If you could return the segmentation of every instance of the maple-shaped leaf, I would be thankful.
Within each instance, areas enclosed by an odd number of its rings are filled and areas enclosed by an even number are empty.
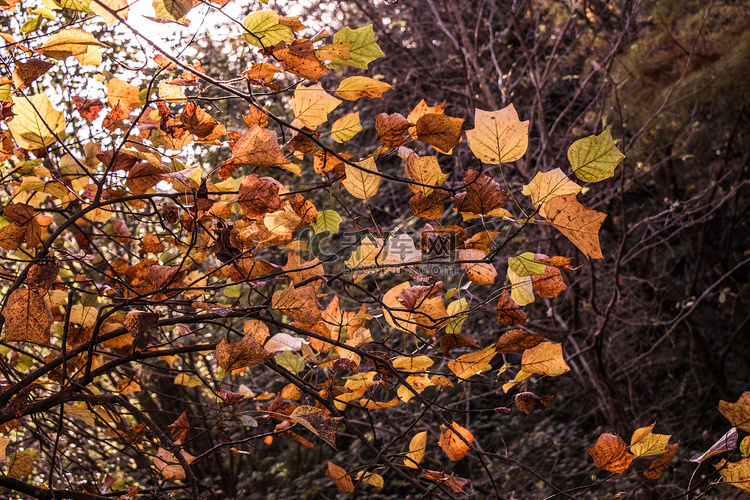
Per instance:
[[[416,125],[421,117],[428,114],[444,114],[445,101],[435,106],[428,106],[423,98],[412,110],[407,117],[407,120],[411,125],[409,129],[409,134],[413,139],[417,139],[417,134]]]
[[[527,320],[527,315],[523,312],[519,306],[512,298],[508,291],[504,289],[502,291],[498,301],[497,312],[497,319],[500,324],[509,326],[516,325],[525,325]]]
[[[617,435],[612,433],[606,432],[599,436],[594,447],[586,449],[592,457],[597,468],[615,473],[621,473],[625,471],[636,457],[628,452],[628,448],[625,442]]]
[[[90,123],[91,123],[97,119],[101,111],[105,106],[103,102],[99,99],[88,99],[77,96],[72,96],[72,100],[79,114]]]
[[[524,372],[552,376],[558,376],[569,371],[570,368],[564,360],[562,353],[562,345],[544,341],[535,347],[525,350],[522,356],[522,364],[521,368]]]
[[[448,367],[455,375],[461,379],[467,379],[477,374],[491,369],[490,363],[497,353],[492,345],[482,350],[462,355],[456,359],[448,362]]]
[[[676,453],[679,443],[667,444],[664,452],[653,462],[649,466],[648,470],[644,471],[644,476],[650,479],[659,479],[661,476],[666,465],[670,462]]]
[[[736,427],[733,427],[728,431],[705,452],[701,453],[697,453],[689,459],[690,462],[701,463],[708,458],[717,454],[725,452],[731,452],[735,450],[737,446],[738,436],[738,432]]]
[[[301,405],[297,407],[290,415],[291,419],[299,423],[305,427],[323,440],[333,448],[336,449],[336,427],[343,417],[330,418],[326,418],[322,409],[314,406]]]
[[[293,94],[291,102],[294,114],[297,119],[308,128],[315,129],[318,125],[327,121],[327,115],[337,107],[342,101],[332,96],[325,91],[320,83],[307,87],[299,85]]]
[[[196,105],[194,101],[190,101],[186,103],[183,111],[180,116],[180,120],[187,128],[191,133],[201,138],[211,136],[219,125],[217,121],[209,114]]]
[[[354,486],[350,475],[342,468],[328,461],[326,475],[333,479],[339,492],[354,492]]]
[[[448,456],[451,461],[457,461],[464,458],[474,443],[474,438],[472,433],[465,428],[453,421],[451,424],[452,429],[447,427],[442,433],[439,440],[439,445]]]
[[[406,175],[418,183],[424,185],[410,184],[408,186],[411,191],[416,194],[422,193],[423,198],[428,198],[434,191],[433,186],[437,186],[441,185],[448,179],[449,175],[442,172],[436,156],[427,156],[421,157],[413,153],[408,155],[405,161],[405,167]]]
[[[255,46],[261,48],[269,48],[275,46],[280,42],[293,42],[295,38],[292,29],[281,22],[282,18],[272,11],[259,11],[248,15],[243,21],[243,25],[246,31],[243,34],[243,39]]]
[[[11,134],[18,145],[24,149],[31,150],[45,148],[55,143],[65,129],[65,121],[63,113],[55,109],[46,93],[40,93],[28,97],[20,96],[13,96],[13,110],[15,117],[8,124]]]
[[[652,431],[655,424],[634,430],[631,441],[630,451],[637,457],[649,456],[662,454],[665,450],[671,435],[652,434]]]
[[[356,100],[362,97],[374,98],[378,98],[382,97],[383,93],[392,88],[390,84],[367,77],[361,76],[354,76],[345,79],[340,83],[335,93],[344,100]]]
[[[730,462],[723,460],[714,465],[719,472],[724,480],[724,483],[729,484],[745,491],[750,492],[750,458],[745,458],[735,462]]]
[[[84,30],[76,28],[68,28],[54,34],[40,47],[35,50],[43,55],[54,59],[61,60],[87,52],[89,46],[94,46],[107,47],[107,45],[98,41],[92,34]]]
[[[331,128],[331,137],[335,142],[342,143],[351,139],[356,135],[363,130],[361,123],[360,124],[359,112],[353,112],[345,115],[334,122]]]
[[[550,266],[545,266],[545,272],[544,276],[532,275],[533,289],[540,297],[547,298],[554,298],[563,291],[566,290],[567,286],[563,281],[561,272],[558,268]]]
[[[49,307],[42,297],[35,291],[24,288],[18,288],[10,294],[2,311],[5,322],[5,341],[10,342],[26,341],[49,346],[50,338],[50,329],[53,322],[53,317]]]
[[[610,134],[609,130],[605,130],[602,134],[581,139],[572,144],[568,150],[567,155],[576,177],[584,182],[597,182],[612,177],[617,166],[625,157],[617,148]]]
[[[585,207],[578,202],[573,194],[554,197],[547,201],[546,207],[548,223],[564,234],[582,253],[593,259],[602,259],[603,255],[601,251],[598,234],[600,227],[607,215]]]
[[[317,257],[310,261],[306,261],[300,257],[295,251],[289,251],[287,263],[282,269],[295,285],[304,281],[312,287],[316,292],[322,284],[322,275],[324,274],[324,269]],[[311,281],[313,277],[321,277],[321,278]]]
[[[317,56],[311,41],[306,39],[293,40],[295,41],[288,45],[283,42],[279,42],[271,51],[275,59],[281,63],[284,70],[311,81],[317,81],[329,69],[321,63]]]
[[[107,83],[107,98],[110,106],[115,106],[120,100],[127,106],[134,109],[141,107],[141,102],[139,96],[139,87],[131,85],[117,78],[112,78]]]
[[[495,350],[499,353],[507,353],[529,349],[535,347],[541,343],[547,335],[543,334],[535,334],[522,329],[512,329],[502,334],[495,346]]]
[[[528,121],[521,122],[513,105],[511,104],[499,111],[486,111],[479,109],[475,109],[475,128],[466,132],[470,148],[473,154],[484,163],[491,164],[509,163],[517,160],[525,154],[528,144]]]
[[[270,177],[260,177],[254,173],[243,178],[240,184],[238,192],[237,201],[242,209],[246,217],[250,219],[261,219],[268,213],[277,211],[282,208],[282,202],[278,192],[283,189],[283,185],[276,180]]]
[[[750,432],[750,391],[745,391],[735,403],[727,402],[723,400],[719,402],[718,407],[719,411],[728,419],[732,426],[737,428],[746,432]]]
[[[452,198],[456,206],[457,211],[462,213],[466,212],[478,215],[490,215],[494,211],[501,208],[506,202],[506,193],[494,179],[487,175],[475,170],[469,170],[463,180],[467,191],[456,195]]]
[[[410,440],[409,449],[404,459],[404,465],[410,468],[417,469],[425,455],[427,436],[426,430],[418,433]]]
[[[549,402],[553,400],[555,396],[547,396],[541,397],[531,392],[523,392],[516,395],[514,399],[515,404],[518,409],[527,415],[537,410],[543,410]]]
[[[186,441],[188,431],[191,429],[188,416],[186,410],[171,424],[167,426],[170,430],[172,439],[176,444],[180,444]]]
[[[154,464],[161,473],[164,478],[169,481],[176,481],[186,479],[186,471],[177,459],[174,454],[163,448],[159,448],[154,459]],[[181,454],[187,464],[192,463],[196,457],[195,457],[183,450],[182,449]]]
[[[464,119],[451,117],[444,114],[429,113],[424,115],[419,118],[416,124],[416,138],[431,145],[437,150],[446,154],[451,154],[452,150],[461,140],[461,132]]]
[[[306,323],[316,323],[322,319],[321,314],[316,302],[314,290],[308,286],[297,288],[291,286],[273,293],[272,302],[272,308],[296,320]]]
[[[377,168],[374,158],[370,157],[357,163],[359,168],[346,163],[345,167],[346,177],[341,183],[353,197],[366,200],[375,196],[379,189],[381,177]]]
[[[29,86],[34,81],[48,71],[53,65],[52,63],[36,58],[31,58],[24,62],[18,62],[13,71],[12,76],[14,84],[18,90],[22,90]]]
[[[346,66],[351,66],[363,69],[367,69],[369,63],[378,58],[384,56],[384,54],[378,45],[375,39],[372,25],[367,25],[354,30],[348,27],[345,27],[335,34],[333,40],[334,44],[350,43],[351,44],[348,48],[349,58],[340,58],[334,59],[329,63],[329,67],[334,68]]]
[[[259,63],[252,63],[249,69],[241,73],[250,80],[258,80],[267,83],[271,83],[275,77],[275,75],[281,71],[275,64],[268,62],[263,62]]]
[[[387,114],[383,112],[375,116],[375,126],[378,139],[384,143],[387,148],[396,148],[405,142],[404,133],[409,127],[409,122],[399,113]]]
[[[565,175],[561,169],[557,168],[548,172],[538,172],[528,185],[523,186],[522,194],[531,197],[534,208],[539,210],[539,214],[543,217],[547,218],[546,206],[546,202],[553,197],[569,194],[576,195],[581,191],[582,187],[573,182]]]
[[[490,285],[494,284],[495,279],[497,272],[494,266],[490,262],[485,262],[487,255],[477,250],[469,249],[461,249],[459,252],[459,260],[462,266],[466,271],[467,276],[470,281],[477,285]]]
[[[268,167],[282,165],[288,163],[279,146],[276,132],[272,130],[266,129],[255,125],[242,135],[232,148],[233,156],[233,160],[239,165],[248,165],[256,167]]]
[[[258,342],[252,334],[248,333],[240,340],[230,344],[226,339],[222,339],[216,348],[216,359],[220,367],[226,372],[264,363],[264,362],[272,357],[272,353],[268,351],[262,346]]]

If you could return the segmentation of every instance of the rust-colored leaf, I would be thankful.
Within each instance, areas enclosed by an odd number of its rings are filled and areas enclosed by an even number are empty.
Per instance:
[[[22,90],[29,86],[34,81],[48,71],[53,65],[52,63],[36,58],[31,58],[23,62],[19,62],[14,69],[12,75],[13,81],[18,90]]]
[[[466,188],[465,192],[457,194],[452,198],[458,212],[480,215],[484,215],[491,214],[494,210],[499,209],[505,204],[507,195],[497,182],[489,176],[476,170],[469,170],[466,175],[463,181]]]
[[[601,251],[598,234],[600,227],[607,215],[585,207],[578,202],[574,194],[568,194],[549,199],[545,205],[547,222],[561,232],[582,252],[587,256],[594,259],[602,259],[603,255]]]
[[[439,445],[448,456],[451,461],[458,461],[465,457],[474,442],[474,438],[471,432],[453,421],[451,425],[455,432],[450,428],[446,428],[441,435],[439,441]]]
[[[186,472],[173,453],[170,452],[163,448],[160,447],[154,460],[154,464],[161,473],[164,478],[169,481],[186,480]],[[183,450],[181,454],[185,461],[189,464],[195,460],[195,457]]]
[[[52,287],[56,279],[60,269],[60,262],[52,256],[48,256],[45,260],[36,261],[29,266],[27,277],[27,282],[30,289],[44,296]]]
[[[664,452],[650,465],[648,470],[643,473],[646,478],[653,479],[659,479],[661,476],[665,467],[672,459],[676,453],[679,443],[667,445]]]
[[[444,202],[449,196],[448,192],[442,189],[434,189],[430,195],[426,197],[422,192],[416,193],[409,201],[409,205],[415,215],[421,217],[432,220],[436,220],[442,216],[445,211]]]
[[[555,395],[540,397],[532,392],[523,392],[516,395],[514,399],[516,407],[521,411],[527,415],[537,410],[543,410],[549,402],[553,400]]]
[[[53,317],[48,305],[38,293],[32,290],[24,288],[18,288],[11,293],[2,312],[5,322],[5,338],[7,342],[27,341],[43,345],[49,345],[50,339],[50,329],[53,321]]]
[[[248,333],[240,340],[230,344],[226,339],[222,339],[216,348],[216,359],[220,367],[226,372],[264,363],[268,359],[272,357],[272,353],[267,351],[255,338],[252,333]]]
[[[196,105],[194,101],[188,101],[180,117],[180,121],[185,125],[190,132],[200,138],[205,138],[211,136],[219,125],[217,121],[209,114]]]
[[[516,325],[525,325],[527,320],[527,316],[513,300],[507,290],[503,290],[498,300],[497,313],[497,319],[500,324],[509,326]]]
[[[615,473],[621,473],[625,471],[636,457],[628,452],[628,445],[616,434],[607,432],[600,435],[593,448],[586,448],[593,459],[596,467],[600,469]]]
[[[159,315],[156,313],[140,311],[130,311],[127,314],[123,323],[128,332],[134,337],[138,337],[150,331],[155,330],[158,328]]]
[[[255,125],[239,138],[232,148],[234,162],[239,165],[245,165],[262,168],[281,165],[290,163],[283,154],[278,143],[277,135],[275,131],[263,128]]]
[[[447,333],[440,338],[439,343],[444,354],[444,356],[448,357],[452,348],[457,347],[479,347],[474,340],[459,333]]]
[[[282,209],[282,202],[279,196],[279,190],[283,189],[283,185],[276,180],[270,177],[259,177],[254,173],[243,178],[239,188],[237,200],[246,217],[250,219],[261,219],[268,213],[275,212]]]
[[[420,245],[424,250],[433,255],[441,255],[451,253],[459,249],[467,237],[463,229],[459,226],[433,226],[426,223],[420,235]]]
[[[351,478],[347,472],[342,468],[328,461],[326,474],[333,479],[339,492],[354,492],[354,486]]]
[[[404,116],[398,113],[388,114],[382,113],[375,116],[375,124],[378,139],[382,141],[388,148],[397,148],[405,142],[404,133],[409,127],[409,123]]]
[[[281,63],[284,70],[311,81],[317,81],[324,73],[328,71],[328,68],[322,64],[316,55],[312,42],[306,39],[298,39],[289,44],[280,41],[271,51],[274,58]]]
[[[315,299],[315,292],[310,286],[304,286],[297,288],[291,286],[273,293],[272,302],[272,308],[298,321],[313,324],[323,319]]]
[[[450,154],[451,150],[461,141],[461,130],[464,119],[451,117],[444,114],[438,114],[430,113],[420,117],[416,123],[416,131],[417,139],[429,144],[442,153]]]
[[[550,266],[545,266],[545,276],[532,276],[533,286],[534,291],[541,297],[548,298],[555,298],[556,296],[567,288],[562,278],[561,272],[558,268]]]
[[[504,333],[496,343],[495,348],[498,353],[508,353],[533,348],[540,344],[547,335],[532,333],[522,329],[513,329]]]
[[[177,444],[182,444],[186,439],[188,431],[191,429],[186,411],[180,415],[176,421],[166,427],[170,428],[172,440]]]
[[[466,271],[467,276],[470,281],[477,285],[493,285],[498,272],[490,262],[483,262],[487,256],[486,254],[477,250],[469,249],[461,249],[459,252],[459,261],[461,261],[461,265]]]

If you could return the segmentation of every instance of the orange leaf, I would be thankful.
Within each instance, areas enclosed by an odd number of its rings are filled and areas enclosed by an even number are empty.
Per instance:
[[[507,290],[503,290],[498,300],[497,313],[497,319],[500,324],[509,326],[514,325],[525,325],[527,318],[526,314],[521,309],[513,300]]]
[[[13,291],[8,298],[5,306],[2,311],[5,322],[6,342],[26,341],[49,346],[50,338],[50,329],[53,322],[53,317],[48,305],[37,292],[24,288],[20,288]]]
[[[439,445],[448,456],[451,461],[458,461],[465,457],[474,442],[473,434],[463,427],[453,421],[451,425],[455,432],[449,428],[446,428],[439,438]]]
[[[255,125],[244,134],[240,138],[234,145],[232,149],[234,162],[240,165],[247,165],[261,168],[282,165],[288,163],[279,146],[276,132]]]
[[[543,334],[535,334],[522,329],[513,329],[502,334],[495,346],[495,350],[499,353],[507,353],[529,349],[535,347],[541,343],[547,335]]]
[[[260,364],[271,358],[273,355],[261,346],[251,333],[247,333],[242,339],[234,343],[229,343],[226,339],[222,339],[216,348],[216,359],[220,367],[226,372]]]
[[[333,479],[339,492],[354,492],[354,486],[351,478],[347,472],[342,468],[328,461],[326,474]]]
[[[603,258],[600,246],[598,232],[607,215],[585,207],[577,201],[574,194],[569,194],[551,198],[545,205],[549,224],[561,231],[577,248],[590,258],[599,259]]]
[[[628,446],[618,435],[608,432],[600,435],[594,447],[590,448],[586,448],[594,460],[596,467],[600,469],[615,473],[620,473],[625,471],[636,457],[628,452]]]
[[[382,113],[375,116],[375,124],[378,139],[382,141],[388,148],[396,148],[405,142],[404,133],[409,127],[409,122],[401,114],[397,113],[391,114]]]

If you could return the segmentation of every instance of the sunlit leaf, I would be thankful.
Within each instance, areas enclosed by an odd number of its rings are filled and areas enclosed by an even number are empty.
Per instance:
[[[486,111],[479,109],[475,109],[475,128],[466,132],[470,148],[474,155],[484,163],[491,164],[509,163],[517,160],[525,154],[528,144],[528,121],[521,122],[513,105],[508,106],[498,111]]]
[[[335,34],[333,39],[334,43],[340,43],[351,42],[349,49],[349,57],[346,59],[335,59],[330,62],[329,67],[334,68],[345,66],[351,66],[364,69],[367,69],[369,63],[378,58],[384,56],[384,54],[375,40],[372,24],[353,30],[349,27],[345,27]]]
[[[718,409],[729,421],[734,427],[747,432],[750,432],[750,391],[745,391],[735,403],[730,403],[723,400],[719,402]]]
[[[441,435],[439,441],[439,445],[448,456],[451,461],[457,461],[463,459],[474,443],[474,438],[471,432],[455,422],[451,422],[451,428],[446,428]]]
[[[653,434],[652,431],[655,424],[649,426],[637,429],[632,435],[631,440],[630,452],[637,457],[656,455],[662,454],[665,450],[671,435]]]
[[[27,99],[23,96],[13,96],[15,118],[8,123],[13,138],[20,147],[30,150],[45,148],[55,143],[64,131],[65,127],[65,121],[63,113],[55,109],[46,93],[42,93],[31,96]]]
[[[328,461],[326,474],[333,479],[339,492],[354,492],[354,486],[351,478],[347,472],[342,468]]]
[[[353,196],[360,199],[366,200],[373,197],[377,194],[380,184],[381,177],[377,168],[374,158],[370,157],[357,163],[358,168],[348,164],[345,165],[346,177],[342,183],[349,193]]]
[[[727,462],[726,460],[722,460],[715,465],[722,477],[724,482],[745,491],[750,492],[750,458],[745,458],[735,462]]]
[[[293,30],[280,22],[282,18],[272,11],[259,11],[248,15],[243,21],[243,25],[246,31],[243,34],[243,39],[255,46],[261,48],[267,48],[275,46],[280,42],[292,42],[294,38]]]
[[[570,368],[564,360],[562,353],[562,345],[544,341],[535,347],[525,350],[522,357],[522,370],[529,373],[553,376],[558,376],[570,370]]]
[[[351,139],[356,135],[363,130],[359,117],[359,112],[347,114],[334,122],[331,129],[331,138],[338,143],[342,143]]]
[[[327,115],[337,107],[342,101],[332,96],[325,91],[320,83],[306,87],[301,85],[296,88],[291,101],[295,117],[308,128],[315,129],[318,125],[327,121]]]
[[[40,47],[35,50],[40,53],[48,57],[59,60],[86,53],[89,46],[94,46],[107,47],[107,45],[98,41],[92,34],[84,30],[77,28],[68,28],[54,34]]]
[[[448,362],[448,368],[458,377],[462,379],[467,379],[477,374],[491,369],[490,361],[497,355],[493,345],[482,350],[462,355],[455,360]]]
[[[615,473],[620,473],[625,471],[636,457],[628,452],[628,448],[626,444],[618,435],[608,432],[600,435],[596,442],[595,446],[591,448],[586,448],[589,453],[592,457],[597,468]]]
[[[343,99],[348,100],[356,100],[361,97],[376,98],[382,97],[383,93],[392,88],[390,84],[367,77],[361,76],[354,76],[342,80],[335,92]]]
[[[427,436],[427,431],[423,431],[416,434],[411,440],[409,446],[409,450],[404,459],[404,465],[410,468],[417,469],[425,455]]]
[[[598,232],[607,215],[585,207],[578,202],[573,194],[557,196],[547,201],[547,221],[566,236],[579,250],[592,259],[602,259],[603,255],[600,246]]]

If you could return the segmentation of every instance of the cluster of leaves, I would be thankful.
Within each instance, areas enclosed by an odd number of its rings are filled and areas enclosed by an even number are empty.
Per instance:
[[[383,54],[370,26],[304,38],[305,24],[269,10],[252,11],[242,22],[244,41],[257,48],[257,61],[230,83],[205,73],[200,63],[188,64],[157,45],[149,64],[156,75],[143,86],[98,71],[110,47],[90,32],[98,19],[128,28],[126,2],[47,2],[21,25],[21,40],[4,33],[13,73],[0,83],[4,129],[1,156],[4,180],[0,240],[4,253],[3,350],[2,447],[13,449],[2,486],[29,493],[47,476],[50,488],[73,483],[73,475],[86,470],[90,443],[134,459],[103,464],[99,493],[156,495],[176,483],[197,499],[205,485],[197,471],[215,453],[253,454],[244,447],[291,439],[311,449],[303,429],[335,449],[338,429],[344,426],[370,457],[355,464],[328,463],[326,473],[344,493],[364,483],[381,489],[391,477],[427,494],[431,487],[460,494],[470,482],[448,471],[423,468],[426,453],[435,448],[418,417],[389,443],[376,443],[353,415],[364,411],[373,422],[406,405],[422,406],[441,426],[436,445],[452,463],[472,454],[479,461],[504,459],[484,449],[469,428],[443,415],[445,401],[460,402],[473,381],[499,379],[509,368],[516,371],[501,388],[508,395],[523,380],[560,376],[569,370],[561,345],[528,328],[523,306],[562,294],[572,258],[527,251],[517,237],[543,225],[557,229],[589,259],[603,259],[598,233],[606,215],[578,202],[582,188],[559,168],[539,173],[517,194],[506,185],[502,170],[525,155],[530,132],[511,104],[496,111],[475,110],[473,128],[423,100],[408,112],[359,116],[357,100],[381,98],[392,86],[370,76],[350,76],[331,86],[330,72],[342,66],[363,69]],[[645,474],[656,478],[678,448],[649,427],[635,431],[629,448],[614,434],[604,434],[590,452],[598,468],[623,472],[635,457],[660,455]],[[623,157],[608,131],[573,142],[567,153],[573,177],[591,184],[611,177]],[[369,208],[380,205],[384,187],[409,191],[412,216],[389,229],[374,221]],[[233,130],[207,111],[206,87],[246,104],[245,130]],[[55,72],[74,61],[92,68],[83,80],[67,86],[75,112],[56,109]],[[490,312],[505,331],[489,345],[481,345],[461,328],[469,317]],[[194,3],[154,1],[155,21],[184,24]],[[464,137],[478,164],[461,175],[442,170]],[[525,415],[545,408],[554,398],[524,391],[508,399]],[[318,252],[316,241],[345,233],[356,240],[330,253]],[[368,126],[377,138],[367,150],[347,151],[347,144]],[[232,153],[224,163],[209,167],[196,158],[212,148]],[[56,10],[84,13],[86,22],[75,28],[57,20]],[[252,386],[262,370],[272,372],[283,387]],[[147,392],[169,394],[178,404],[152,407]],[[239,437],[224,434],[229,421],[253,429]],[[106,103],[84,91],[97,83],[106,86]],[[206,434],[218,435],[218,445],[201,447]],[[436,280],[433,270],[458,276]],[[496,407],[494,413],[511,414],[509,407]],[[286,114],[268,111],[270,101]]]

